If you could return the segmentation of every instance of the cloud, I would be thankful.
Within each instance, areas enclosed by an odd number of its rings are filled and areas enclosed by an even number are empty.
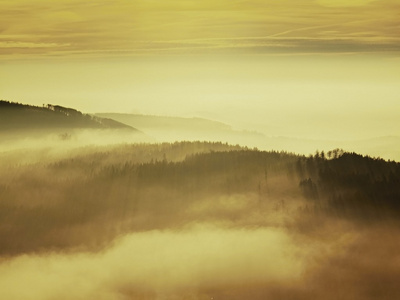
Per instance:
[[[376,0],[330,0],[317,0],[317,3],[323,6],[330,7],[354,7],[363,6],[375,1],[378,1]]]
[[[249,53],[259,52],[263,53],[278,52],[286,53],[353,52],[358,50],[342,48],[339,52],[337,47],[313,48],[316,40],[333,39],[354,38],[352,44],[357,44],[362,52],[373,52],[398,51],[394,45],[386,48],[376,48],[373,43],[359,43],[358,39],[367,31],[374,40],[385,41],[396,36],[398,20],[393,4],[389,5],[385,2],[364,0],[352,1],[306,1],[301,5],[288,0],[279,2],[251,1],[238,1],[233,4],[229,1],[162,1],[95,1],[87,2],[62,0],[56,3],[44,0],[32,2],[19,0],[0,4],[2,11],[2,19],[0,23],[4,35],[14,36],[14,39],[1,38],[1,53],[10,57],[16,52],[34,55],[50,55],[57,53],[63,56],[70,55],[123,55],[179,53],[222,53],[234,51]],[[294,43],[272,40],[273,37],[302,38],[306,50]],[[8,45],[18,45],[18,51]],[[248,43],[243,43],[245,38],[249,39]],[[194,44],[193,41],[202,41]]]
[[[0,42],[0,48],[49,48],[66,47],[70,45],[71,44],[67,44],[47,43],[43,43],[23,42],[16,42],[9,41],[5,42]]]

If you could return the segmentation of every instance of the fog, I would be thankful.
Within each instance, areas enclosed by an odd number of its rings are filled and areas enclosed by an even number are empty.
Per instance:
[[[81,152],[83,148],[95,148],[109,145],[113,146],[132,143],[173,143],[177,141],[206,141],[219,142],[270,151],[286,151],[306,155],[314,154],[316,150],[327,152],[335,148],[339,148],[374,157],[380,157],[386,159],[400,161],[400,136],[385,136],[378,138],[346,140],[312,139],[306,139],[291,137],[271,136],[255,131],[239,130],[230,125],[205,119],[168,117],[136,115],[127,115],[123,119],[124,114],[111,114],[115,119],[139,129],[139,133],[121,129],[62,129],[42,131],[38,130],[25,132],[24,131],[0,132],[0,146],[1,156],[14,157],[20,163],[56,159],[63,153],[67,156],[72,152],[77,153]],[[30,155],[23,155],[27,151]]]
[[[398,136],[399,86],[399,66],[397,57],[374,55],[325,56],[229,55],[176,56],[144,57],[97,59],[55,59],[3,62],[0,73],[4,79],[0,84],[3,99],[39,105],[46,103],[55,103],[75,108],[86,113],[112,112],[183,117],[201,117],[230,124],[234,129],[256,131],[269,136],[281,136],[320,140],[346,140],[365,139],[391,135]],[[40,68],[40,76],[35,75]]]
[[[120,113],[150,116],[205,119],[230,127],[226,129],[219,128],[195,130],[191,127],[178,127],[179,121],[171,128],[155,128],[141,122],[131,125],[140,130],[155,142],[173,142],[177,140],[221,141],[267,150],[284,150],[308,155],[318,149],[327,151],[337,147],[387,159],[400,160],[399,117],[399,65],[397,56],[376,54],[330,55],[282,55],[274,54],[214,55],[168,55],[152,56],[96,58],[52,58],[3,62],[0,74],[4,79],[0,84],[3,99],[41,106],[44,103],[52,103],[74,108],[86,113]],[[40,69],[40,76],[35,75]]]
[[[207,291],[223,286],[228,287],[253,285],[256,283],[279,284],[299,278],[304,267],[292,242],[284,233],[277,229],[229,230],[202,226],[176,231],[151,231],[128,235],[118,239],[111,248],[95,254],[88,253],[69,255],[52,254],[45,256],[22,256],[0,266],[1,274],[0,295],[6,299],[50,299],[54,298],[69,299],[143,299],[150,298],[159,299],[184,298],[188,296],[197,299],[203,298],[208,294],[212,297],[212,293]],[[21,285],[25,290],[21,292]]]
[[[42,0],[2,0],[0,4],[2,12],[0,46],[0,107],[0,299],[13,300],[96,299],[105,300],[244,300],[311,300],[400,300],[400,221],[400,123],[399,4],[392,0],[238,1],[224,0],[114,1]],[[122,121],[94,117],[100,113]]]
[[[54,159],[56,160],[62,157],[67,157],[73,153],[84,153],[89,149],[99,147],[113,146],[130,143],[147,143],[156,141],[153,138],[141,132],[132,132],[128,130],[104,129],[59,129],[57,130],[45,130],[5,132],[0,132],[0,159],[5,163],[12,163],[23,164],[43,161],[48,162]]]
[[[209,225],[198,225],[178,231],[149,231],[127,235],[117,239],[112,246],[100,252],[92,253],[25,255],[4,261],[0,266],[0,296],[6,299],[218,299],[264,299],[269,296],[278,299],[307,299],[311,297],[329,299],[393,299],[399,296],[397,281],[400,272],[398,262],[398,240],[391,238],[400,232],[390,227],[367,232],[356,233],[339,226],[329,229],[336,232],[334,236],[323,230],[324,237],[314,236],[312,240],[308,237],[295,236],[286,230],[272,228],[223,229]]]
[[[1,152],[0,159],[4,167],[0,171],[0,297],[6,299],[264,299],[394,299],[400,296],[396,280],[400,274],[399,240],[395,238],[399,233],[397,202],[387,199],[387,191],[396,199],[397,189],[391,190],[400,174],[398,164],[335,152],[335,158],[327,159],[276,152],[264,152],[221,143],[181,142],[183,143],[96,145],[53,151],[50,160],[36,154],[43,150],[21,149],[16,153]],[[380,199],[378,204],[358,195],[363,191],[363,174],[374,171],[369,191]],[[338,202],[339,195],[350,204]],[[335,176],[346,179],[342,185]],[[380,179],[388,175],[384,186]],[[311,193],[315,188],[318,192],[318,197]],[[352,186],[347,178],[354,178]]]

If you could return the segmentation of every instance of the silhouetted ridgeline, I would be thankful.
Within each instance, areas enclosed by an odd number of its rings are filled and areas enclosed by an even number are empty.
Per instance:
[[[326,159],[324,153],[318,153],[313,157],[304,158],[299,158],[296,164],[297,173],[304,179],[299,182],[304,194],[313,204],[315,209],[343,217],[355,217],[363,219],[367,217],[370,219],[383,218],[390,216],[400,217],[400,164],[392,161],[388,161],[378,158],[373,158],[353,153],[348,153],[341,150],[335,150],[331,159]]]
[[[9,166],[0,172],[0,250],[2,254],[13,254],[50,249],[73,249],[77,247],[92,248],[100,247],[121,234],[154,229],[178,228],[192,222],[223,222],[232,226],[268,226],[276,222],[274,215],[284,214],[303,217],[323,216],[338,217],[350,220],[367,221],[400,217],[400,164],[362,156],[352,153],[341,153],[330,160],[320,155],[307,157],[281,152],[268,152],[247,149],[220,143],[187,143],[129,145],[96,149],[90,152],[53,162],[21,166]]]
[[[103,129],[111,129],[122,128],[134,130],[132,127],[110,119],[96,117],[88,114],[84,114],[74,109],[50,104],[42,107],[27,105],[1,100],[0,101],[0,131],[21,130],[33,130],[37,129],[41,130],[63,128],[61,129],[80,128]]]

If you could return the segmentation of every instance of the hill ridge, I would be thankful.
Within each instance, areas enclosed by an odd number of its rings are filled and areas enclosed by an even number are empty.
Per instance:
[[[66,128],[71,129],[80,128],[103,129],[124,129],[138,131],[136,128],[109,118],[105,118],[83,113],[73,108],[65,107],[60,105],[48,104],[43,104],[43,106],[37,106],[8,101],[4,100],[0,100],[0,130],[39,129],[53,129]]]

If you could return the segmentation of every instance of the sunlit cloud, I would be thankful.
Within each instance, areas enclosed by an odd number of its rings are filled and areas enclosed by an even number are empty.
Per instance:
[[[287,0],[278,2],[252,1],[201,1],[165,1],[161,2],[149,1],[95,1],[87,2],[62,0],[56,3],[44,0],[33,2],[20,0],[1,2],[0,7],[2,14],[0,25],[3,36],[15,36],[11,41],[0,38],[3,55],[12,57],[14,45],[28,49],[24,54],[48,54],[56,52],[63,56],[81,54],[90,55],[90,53],[107,55],[112,54],[122,55],[178,53],[220,53],[236,51],[240,53],[271,53],[281,52],[285,53],[354,52],[379,52],[398,51],[398,19],[395,13],[397,6],[391,2],[362,0],[348,1],[307,1],[299,5],[297,1]],[[338,40],[338,45],[325,44],[325,40]],[[375,43],[387,45],[375,47]],[[283,37],[290,40],[275,40]],[[302,39],[301,43],[292,41]],[[347,42],[341,43],[344,38]]]
[[[8,42],[0,42],[0,49],[3,48],[47,48],[64,47],[68,46],[71,44],[67,44],[47,43],[42,43],[22,42],[14,42],[10,41]]]
[[[331,0],[317,0],[317,3],[327,7],[352,7],[363,6],[375,1],[378,1],[376,0]]]

